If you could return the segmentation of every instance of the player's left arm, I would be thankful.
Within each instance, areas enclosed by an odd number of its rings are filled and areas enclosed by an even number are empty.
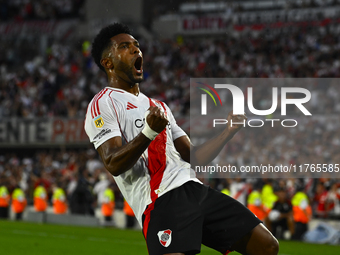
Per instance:
[[[227,142],[231,140],[234,136],[243,126],[242,124],[233,124],[231,127],[231,119],[233,123],[238,122],[242,122],[247,119],[245,115],[234,115],[231,111],[227,117],[228,123],[227,127],[218,135],[202,144],[203,145],[196,146],[192,145],[188,136],[182,136],[173,141],[176,149],[180,154],[183,160],[187,162],[192,164],[192,166],[201,165],[206,165],[210,163],[220,152]],[[191,153],[195,153],[194,154],[190,158]]]

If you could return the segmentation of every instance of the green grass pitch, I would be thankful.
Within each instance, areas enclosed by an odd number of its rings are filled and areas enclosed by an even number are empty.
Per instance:
[[[0,221],[0,255],[79,255],[131,255],[142,254],[147,255],[147,248],[143,237],[141,231],[125,230],[110,228],[96,228],[39,224],[22,222]],[[340,246],[308,244],[299,242],[280,241],[280,255],[331,255],[340,254]],[[211,255],[221,254],[203,246],[200,254]],[[233,254],[238,255],[235,251]]]

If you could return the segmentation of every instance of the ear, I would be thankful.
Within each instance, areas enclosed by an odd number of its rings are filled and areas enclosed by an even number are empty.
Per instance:
[[[112,60],[109,58],[102,58],[100,62],[102,66],[106,69],[112,69],[114,68]]]

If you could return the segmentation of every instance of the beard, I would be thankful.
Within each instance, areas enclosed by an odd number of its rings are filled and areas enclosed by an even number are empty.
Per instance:
[[[127,75],[127,76],[132,83],[139,83],[143,81],[144,79],[143,74],[140,74],[142,75],[136,77],[133,73],[134,71],[134,66],[130,66],[127,64],[121,61],[120,60],[116,68],[122,72]]]

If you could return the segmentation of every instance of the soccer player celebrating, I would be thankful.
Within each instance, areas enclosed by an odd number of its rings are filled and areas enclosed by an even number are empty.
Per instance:
[[[168,106],[164,103],[146,96],[140,92],[139,83],[143,81],[143,57],[138,41],[132,36],[128,26],[116,23],[102,29],[95,38],[92,47],[92,55],[98,67],[108,75],[108,86],[96,94],[88,106],[85,123],[85,130],[101,157],[106,168],[113,176],[124,197],[132,208],[143,231],[150,255],[173,254],[198,254],[203,244],[225,254],[235,250],[243,254],[274,255],[278,253],[278,243],[257,217],[241,204],[235,200],[202,184],[195,176],[190,164],[190,152],[195,160],[191,163],[197,165],[206,165],[215,158],[227,142],[238,132],[242,125],[228,126],[221,134],[199,146],[192,146],[187,135],[177,124]],[[237,122],[243,121],[246,116],[229,113],[228,119]]]

